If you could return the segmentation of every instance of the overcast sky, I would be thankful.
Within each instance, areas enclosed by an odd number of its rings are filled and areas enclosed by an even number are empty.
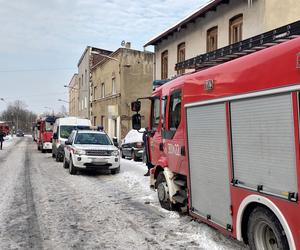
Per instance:
[[[73,74],[77,72],[77,63],[83,51],[87,45],[112,50],[119,48],[122,40],[130,41],[134,49],[142,50],[145,43],[150,39],[183,18],[208,1],[209,0],[122,0],[4,0],[0,0],[0,98],[5,98],[7,103],[18,99],[25,102],[28,109],[38,113],[46,111],[50,108],[58,112],[64,103],[56,101],[60,98],[67,100],[67,89],[62,86],[68,84]],[[0,112],[5,109],[6,103],[0,101]]]

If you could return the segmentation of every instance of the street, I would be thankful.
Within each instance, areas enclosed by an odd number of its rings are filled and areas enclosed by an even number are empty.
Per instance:
[[[149,188],[148,177],[142,176],[146,171],[146,166],[140,162],[136,162],[129,160],[122,160],[120,173],[115,175],[88,173],[81,173],[75,176],[71,176],[61,163],[56,163],[49,153],[43,154],[37,150],[36,145],[29,136],[22,138],[14,138],[4,144],[4,150],[0,151],[0,174],[1,178],[0,191],[1,195],[0,204],[0,249],[211,249],[244,249],[244,245],[234,240],[227,238],[220,233],[204,224],[193,221],[189,216],[163,210],[158,203],[156,193]]]

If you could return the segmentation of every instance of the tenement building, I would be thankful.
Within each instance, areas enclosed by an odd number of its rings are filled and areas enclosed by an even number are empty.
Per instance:
[[[151,96],[152,91],[153,71],[153,53],[149,52],[144,52],[131,49],[128,42],[127,46],[120,48],[93,66],[91,70],[92,74],[91,110],[91,120],[94,125],[102,125],[110,137],[116,137],[120,139],[124,137],[131,128],[131,102],[136,100],[137,98]],[[147,126],[150,106],[150,101],[145,101],[142,106],[141,114],[143,114],[142,123],[143,127]]]
[[[299,19],[300,1],[290,0],[213,0],[196,10],[190,15],[164,31],[145,44],[145,47],[152,45],[155,47],[155,79],[158,80],[171,78],[179,74],[185,73],[184,70],[175,71],[175,63],[186,60],[207,52],[213,51],[219,48],[232,44],[259,34],[296,21]]]

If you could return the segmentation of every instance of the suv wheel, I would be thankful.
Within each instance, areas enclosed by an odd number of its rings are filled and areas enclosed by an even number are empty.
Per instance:
[[[71,175],[75,175],[77,173],[77,169],[76,168],[73,164],[71,156],[70,155],[69,168],[69,172]]]
[[[63,162],[63,166],[65,169],[69,167],[69,163],[67,162],[65,157],[64,156]]]

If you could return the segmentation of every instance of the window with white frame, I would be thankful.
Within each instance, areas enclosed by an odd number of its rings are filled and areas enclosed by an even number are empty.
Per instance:
[[[84,105],[86,109],[87,107],[87,97],[85,97],[84,100]]]

